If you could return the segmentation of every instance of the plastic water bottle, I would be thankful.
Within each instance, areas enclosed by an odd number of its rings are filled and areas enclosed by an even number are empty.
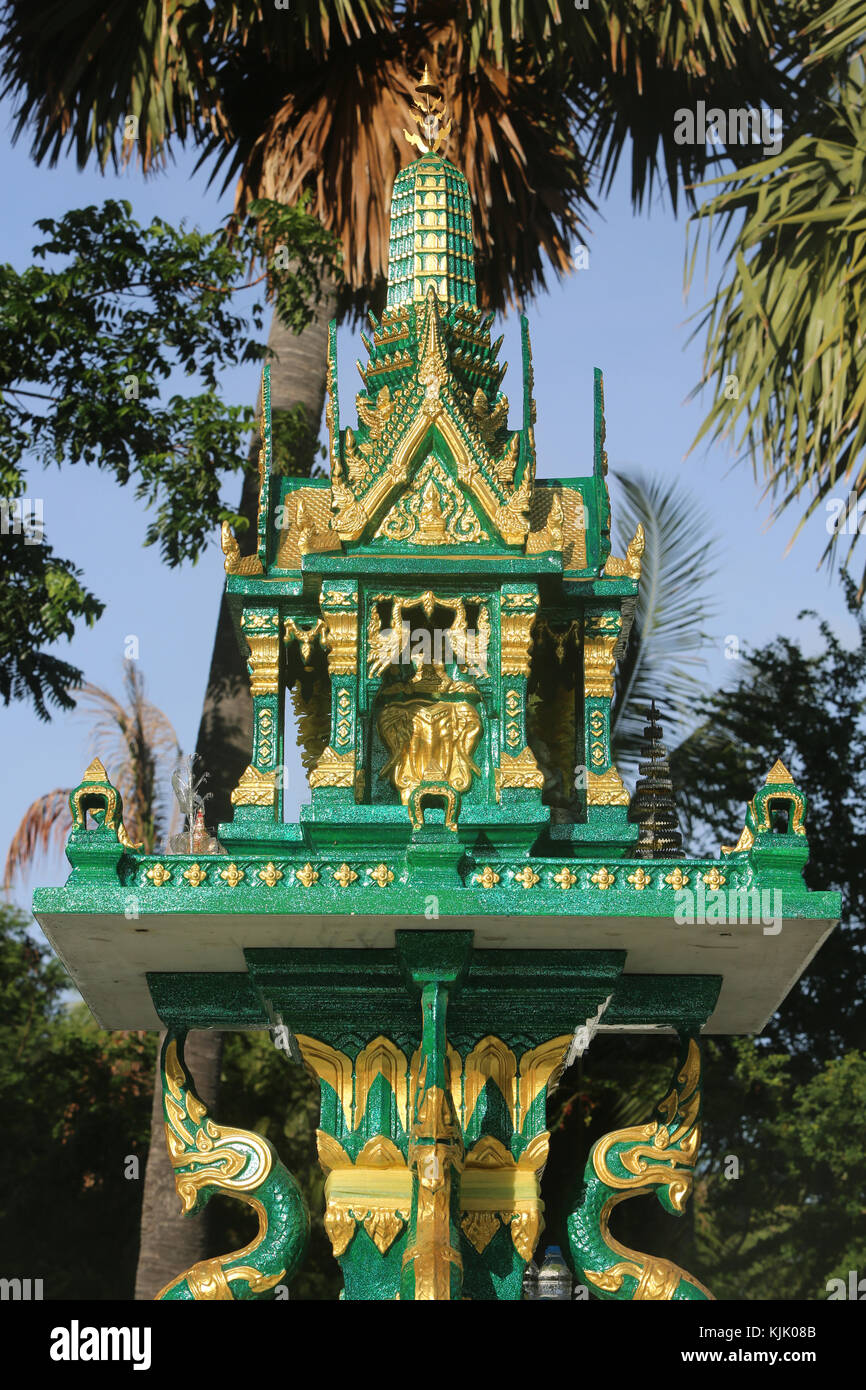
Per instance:
[[[538,1283],[539,1271],[537,1266],[534,1261],[530,1261],[524,1272],[523,1281],[523,1300],[537,1300],[539,1296],[538,1289]]]
[[[538,1278],[538,1291],[537,1296],[539,1300],[563,1300],[570,1301],[572,1289],[572,1277],[559,1246],[548,1246]]]

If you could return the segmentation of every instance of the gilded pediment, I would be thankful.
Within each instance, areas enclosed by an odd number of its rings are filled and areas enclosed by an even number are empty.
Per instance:
[[[334,389],[335,363],[329,373],[329,400],[326,415],[330,432],[332,525],[343,543],[389,542],[413,546],[485,544],[523,550],[530,530],[530,506],[535,470],[534,437],[528,410],[523,430],[512,431],[507,428],[508,401],[499,388],[504,369],[496,362],[501,341],[490,344],[489,319],[473,306],[444,307],[431,285],[422,304],[409,303],[385,312],[381,323],[373,319],[373,340],[364,339],[370,361],[361,371],[367,389],[357,397],[358,426],[341,431]]]

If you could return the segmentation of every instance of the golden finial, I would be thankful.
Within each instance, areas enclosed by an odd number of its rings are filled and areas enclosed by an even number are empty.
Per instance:
[[[420,82],[415,89],[418,94],[414,103],[417,110],[412,110],[411,115],[422,133],[409,132],[404,127],[404,135],[407,141],[416,147],[423,154],[434,152],[438,153],[447,141],[451,129],[452,121],[450,117],[445,121],[445,101],[438,86],[430,77],[428,66],[426,65]]]

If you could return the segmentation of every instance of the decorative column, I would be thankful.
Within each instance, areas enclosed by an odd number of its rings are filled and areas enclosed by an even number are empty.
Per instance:
[[[502,736],[498,767],[495,772],[496,799],[501,802],[503,789],[531,791],[537,800],[545,780],[527,743],[526,728],[527,684],[529,675],[532,631],[537,615],[539,596],[537,584],[503,584],[501,593],[500,652],[500,703]],[[526,795],[506,798],[526,800]]]
[[[589,608],[585,616],[584,639],[584,743],[588,818],[592,820],[594,807],[628,807],[629,795],[612,760],[610,733],[610,718],[616,660],[614,653],[622,628],[622,617],[618,608]],[[625,820],[625,812],[620,812],[615,818]]]
[[[358,700],[358,588],[355,580],[325,581],[321,594],[321,609],[324,625],[323,641],[328,654],[328,668],[331,685],[331,729],[329,743],[309,777],[312,789],[334,789],[327,800],[360,801],[363,795],[363,750],[359,747]]]
[[[282,763],[283,731],[283,683],[280,678],[281,645],[278,609],[274,608],[247,608],[241,618],[241,625],[250,653],[247,663],[253,704],[253,744],[251,761],[230,796],[235,809],[234,827],[260,821],[267,824],[282,822],[282,779],[277,772]]]

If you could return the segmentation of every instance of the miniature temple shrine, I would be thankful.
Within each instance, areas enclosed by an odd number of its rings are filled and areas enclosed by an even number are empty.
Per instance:
[[[654,1194],[670,1213],[684,1210],[701,1139],[701,1034],[758,1034],[837,921],[839,894],[806,890],[806,798],[779,762],[748,806],[741,838],[714,858],[692,858],[670,837],[638,845],[639,829],[610,747],[615,672],[632,630],[645,541],[640,526],[622,558],[611,552],[602,376],[594,373],[594,437],[571,477],[537,476],[533,371],[528,325],[522,317],[522,403],[513,429],[491,319],[477,306],[468,182],[444,154],[440,106],[422,84],[420,152],[397,176],[392,195],[387,306],[371,323],[355,425],[341,425],[334,325],[327,364],[330,476],[293,478],[273,469],[268,377],[263,379],[258,527],[250,555],[224,526],[226,583],[239,641],[247,655],[255,721],[248,765],[232,795],[233,819],[172,853],[143,854],[126,836],[120,795],[96,760],[73,793],[67,885],[37,890],[34,913],[99,1023],[107,1029],[167,1029],[161,1060],[168,1152],[184,1211],[197,1212],[214,1192],[233,1195],[256,1210],[260,1232],[248,1247],[179,1272],[160,1298],[267,1298],[300,1267],[310,1220],[298,1187],[268,1142],[207,1113],[183,1058],[188,1029],[281,1030],[291,1055],[321,1083],[318,1158],[327,1175],[325,1224],[349,1299],[517,1299],[544,1224],[541,1180],[548,1149],[546,1095],[598,1030],[672,1033],[681,1045],[671,1085],[646,1124],[609,1133],[591,1150],[579,1203],[568,1220],[569,1262],[594,1296],[611,1299],[709,1299],[708,1287],[667,1259],[627,1249],[609,1231],[610,1210],[628,1196]],[[297,824],[284,820],[286,701],[290,697],[310,791]],[[778,926],[736,908],[773,891]]]

